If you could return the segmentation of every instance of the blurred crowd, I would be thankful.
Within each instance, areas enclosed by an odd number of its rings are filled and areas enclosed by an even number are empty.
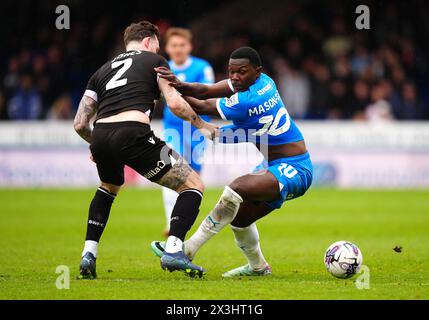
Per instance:
[[[423,1],[363,1],[370,9],[370,30],[357,30],[355,25],[357,4],[352,1],[320,1],[316,3],[307,1],[289,1],[283,2],[266,0],[262,3],[253,0],[251,5],[244,6],[245,1],[239,1],[192,25],[199,40],[197,50],[212,63],[220,78],[225,76],[225,62],[231,50],[242,45],[252,45],[260,51],[266,72],[275,77],[281,95],[285,101],[289,111],[295,118],[308,119],[345,119],[368,120],[395,119],[406,120],[429,119],[429,87],[428,68],[429,48],[427,40],[429,35],[428,3]],[[209,29],[208,25],[217,25]]]
[[[354,2],[323,2],[319,3],[266,0],[262,3],[250,0],[224,3],[182,25],[191,28],[194,34],[194,53],[212,63],[218,80],[226,78],[228,57],[231,51],[242,45],[254,46],[260,52],[266,72],[276,79],[278,87],[291,115],[298,119],[411,120],[429,119],[429,106],[428,49],[429,24],[427,17],[429,5],[423,1],[398,2],[392,1],[366,1],[371,11],[370,30],[357,30],[355,26],[356,15]],[[31,37],[9,37],[4,50],[0,55],[0,119],[22,120],[33,119],[72,119],[89,76],[103,63],[123,50],[122,32],[125,25],[115,24],[114,13],[105,13],[95,20],[82,19],[73,23],[70,30],[62,31],[39,24],[31,33]],[[172,19],[156,19],[146,16],[141,16],[158,24],[162,33],[176,22]]]

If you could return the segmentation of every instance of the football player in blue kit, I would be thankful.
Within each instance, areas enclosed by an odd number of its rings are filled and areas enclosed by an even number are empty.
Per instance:
[[[170,58],[169,65],[172,71],[181,81],[211,84],[214,82],[214,73],[210,64],[206,61],[191,55],[192,47],[192,34],[188,29],[180,28],[169,28],[165,35],[165,50]],[[195,172],[200,173],[202,168],[202,163],[205,145],[205,138],[197,130],[194,126],[178,117],[165,104],[163,116],[164,139],[167,144],[184,158]],[[165,235],[168,236],[171,215],[178,196],[177,192],[168,188],[162,188],[166,221]],[[202,116],[201,118],[209,122],[210,116]]]
[[[224,273],[223,277],[250,276],[269,276],[272,272],[262,253],[259,243],[259,234],[254,222],[282,206],[283,202],[302,196],[311,185],[313,172],[312,165],[302,134],[289,115],[273,80],[263,72],[260,56],[252,47],[241,47],[231,54],[228,69],[230,78],[209,86],[201,84],[182,82],[165,68],[155,68],[159,76],[167,80],[179,91],[198,114],[219,116],[226,120],[231,120],[232,124],[220,128],[219,142],[224,143],[253,142],[264,156],[265,160],[258,172],[238,177],[225,188],[217,204],[193,235],[184,244],[185,254],[192,260],[200,247],[228,224],[230,224],[237,244],[248,260],[247,264]],[[162,256],[164,243],[155,241],[150,245],[157,256]]]

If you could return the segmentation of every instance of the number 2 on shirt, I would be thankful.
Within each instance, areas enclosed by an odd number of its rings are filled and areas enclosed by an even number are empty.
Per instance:
[[[127,83],[127,78],[119,79],[131,66],[133,62],[134,61],[130,58],[124,60],[113,62],[111,66],[113,70],[114,69],[118,68],[119,66],[123,65],[106,85],[106,90],[114,89],[114,88],[126,85]]]

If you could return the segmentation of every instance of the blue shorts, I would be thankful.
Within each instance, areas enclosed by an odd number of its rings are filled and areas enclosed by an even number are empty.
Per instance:
[[[164,121],[164,140],[169,146],[183,157],[197,173],[201,172],[204,153],[206,144],[205,137],[193,126],[188,122],[172,122]]]
[[[274,175],[279,184],[280,194],[281,194],[279,198],[275,200],[265,202],[271,207],[276,209],[281,208],[283,202],[302,196],[308,189],[312,183],[313,171],[312,163],[308,152],[301,155],[290,157],[277,159],[269,162],[264,161],[254,169],[254,172],[266,169]]]

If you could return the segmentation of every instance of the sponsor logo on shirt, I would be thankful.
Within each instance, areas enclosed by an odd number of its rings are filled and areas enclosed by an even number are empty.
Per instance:
[[[257,91],[257,94],[260,96],[264,94],[268,91],[272,89],[272,87],[271,83],[268,83],[266,86],[261,89]]]
[[[239,103],[238,94],[237,92],[236,94],[235,94],[228,98],[225,98],[225,106],[227,107],[231,107],[238,104]]]

